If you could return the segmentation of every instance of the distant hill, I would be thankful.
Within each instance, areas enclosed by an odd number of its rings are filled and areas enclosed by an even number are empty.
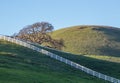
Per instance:
[[[54,31],[51,35],[52,35],[52,37],[57,39],[62,38],[64,41],[65,47],[63,49],[64,51],[77,54],[82,54],[97,55],[101,55],[116,56],[120,56],[120,29],[118,28],[107,26],[91,26],[87,25],[89,26],[77,26],[69,27],[62,29]]]

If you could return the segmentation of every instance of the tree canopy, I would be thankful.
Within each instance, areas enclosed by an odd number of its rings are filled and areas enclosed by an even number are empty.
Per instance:
[[[46,42],[53,48],[60,49],[64,46],[63,40],[61,39],[57,40],[52,38],[48,33],[51,33],[53,31],[54,27],[52,26],[53,25],[47,22],[38,22],[31,25],[28,25],[19,31],[19,33],[15,36],[18,38],[24,40],[33,42],[37,43],[42,44]]]

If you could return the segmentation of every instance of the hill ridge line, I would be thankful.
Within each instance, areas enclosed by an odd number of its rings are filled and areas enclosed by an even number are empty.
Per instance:
[[[26,47],[41,53],[46,55],[52,58],[65,63],[68,65],[69,65],[77,69],[81,70],[86,73],[90,75],[94,76],[101,79],[114,83],[120,83],[120,79],[115,78],[104,74],[100,73],[88,68],[77,63],[62,57],[55,54],[51,52],[45,50],[37,47],[33,45],[30,44],[34,44],[33,43],[25,41],[20,40],[18,39],[12,38],[8,36],[0,35],[0,39],[2,39],[16,44]]]

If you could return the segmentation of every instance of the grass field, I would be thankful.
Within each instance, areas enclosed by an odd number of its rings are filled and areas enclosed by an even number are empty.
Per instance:
[[[97,83],[109,83],[94,77],[90,76],[85,73],[71,67],[63,63],[50,58],[50,57],[44,55],[35,51],[29,49],[12,43],[6,41],[0,40],[0,83]]]
[[[110,76],[115,77],[119,79],[120,79],[120,57],[115,57],[107,56],[103,56],[91,55],[85,56],[87,55],[77,55],[68,53],[62,52],[56,50],[43,47],[40,47],[54,53],[58,55],[73,61],[78,63],[89,68],[93,69],[94,70]]]
[[[101,60],[103,60],[111,62],[120,63],[120,57],[108,56],[102,55],[104,56],[100,55],[84,55],[84,56],[93,58]]]
[[[52,32],[51,35],[52,37],[58,39],[63,39],[64,41],[64,45],[66,46],[61,50],[65,50],[64,51],[76,54],[80,54],[95,55],[104,55],[120,57],[120,29],[118,28],[111,27],[105,26],[75,26],[71,27],[68,27],[63,29],[57,30]]]

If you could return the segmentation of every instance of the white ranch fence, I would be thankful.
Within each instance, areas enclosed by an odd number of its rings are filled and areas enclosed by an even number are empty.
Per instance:
[[[46,55],[57,60],[65,63],[75,68],[85,72],[90,75],[94,76],[101,79],[114,83],[120,83],[120,79],[115,78],[104,74],[98,72],[86,67],[76,63],[72,61],[62,57],[50,52],[43,49],[42,49],[30,44],[30,43],[23,41],[13,38],[12,38],[8,36],[0,35],[0,39],[1,39],[15,43],[23,46],[31,49],[37,51]]]

